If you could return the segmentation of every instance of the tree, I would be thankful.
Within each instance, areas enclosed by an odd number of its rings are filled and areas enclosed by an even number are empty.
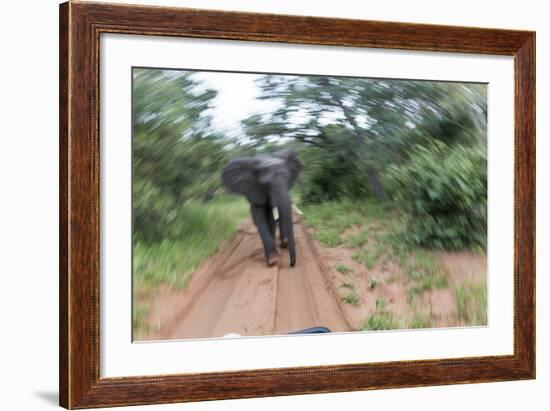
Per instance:
[[[132,110],[133,114],[133,218],[136,234],[150,240],[160,238],[174,220],[182,203],[192,198],[208,197],[222,188],[217,171],[221,169],[227,160],[226,146],[228,141],[215,134],[210,126],[210,117],[206,114],[217,92],[205,88],[193,78],[192,74],[186,72],[146,69],[134,69]]]
[[[387,197],[381,178],[381,172],[390,164],[405,161],[411,149],[418,144],[428,145],[432,139],[439,139],[449,144],[485,139],[486,119],[486,106],[485,89],[484,85],[442,82],[307,76],[289,76],[267,75],[259,79],[259,85],[262,91],[261,99],[271,99],[279,102],[279,108],[272,113],[255,115],[242,122],[248,137],[259,146],[277,139],[292,140],[303,145],[329,151],[340,157],[342,153],[334,153],[335,146],[327,131],[327,126],[331,127],[333,136],[335,128],[343,139],[345,134],[356,141],[354,145],[359,162],[373,194],[382,199]]]

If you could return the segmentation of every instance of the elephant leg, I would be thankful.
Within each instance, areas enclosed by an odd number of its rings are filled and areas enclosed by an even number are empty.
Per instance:
[[[279,227],[280,239],[280,247],[283,248],[287,248],[288,246],[288,234],[285,229],[284,225],[283,225],[279,213],[279,218],[278,223]]]
[[[278,260],[278,254],[276,249],[273,235],[271,233],[266,214],[265,207],[263,206],[255,206],[253,205],[251,209],[254,222],[257,228],[261,238],[263,245],[268,266],[271,266],[276,264]]]
[[[276,237],[275,233],[276,229],[276,226],[279,225],[279,233],[280,247],[283,248],[287,248],[288,244],[288,241],[285,234],[283,229],[281,229],[280,221],[280,217],[276,222],[274,218],[273,212],[273,208],[268,208],[266,211],[268,215],[268,222],[269,220],[272,227],[272,232],[274,240]]]
[[[276,227],[272,209],[269,205],[265,209],[266,218],[269,230],[271,236],[275,241],[275,233]]]

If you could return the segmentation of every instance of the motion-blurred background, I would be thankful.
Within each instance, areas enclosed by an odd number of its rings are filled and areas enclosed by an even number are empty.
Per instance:
[[[185,71],[133,68],[133,221],[134,335],[138,340],[148,334],[148,309],[159,285],[184,289],[196,268],[218,250],[250,213],[245,199],[227,194],[220,177],[222,168],[235,157],[276,151],[291,146],[300,156],[304,168],[292,194],[309,232],[321,249],[335,249],[328,261],[343,305],[358,330],[417,328],[460,325],[483,325],[487,323],[486,278],[487,197],[487,88],[485,84],[428,81]]]

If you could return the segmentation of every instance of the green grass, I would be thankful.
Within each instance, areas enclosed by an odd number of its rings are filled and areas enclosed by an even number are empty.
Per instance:
[[[436,271],[437,265],[433,258],[431,254],[425,250],[417,249],[409,255],[409,258],[404,261],[403,267],[406,272],[409,276],[413,278],[417,276],[421,276],[427,272],[431,272]]]
[[[355,287],[353,283],[347,282],[343,282],[341,286],[343,288],[352,289],[350,290],[355,290]]]
[[[222,198],[208,203],[189,203],[182,206],[175,223],[182,236],[178,239],[171,239],[156,243],[145,243],[136,238],[134,244],[133,257],[134,286],[136,291],[145,291],[156,288],[161,283],[180,288],[185,287],[190,278],[190,274],[209,256],[217,251],[222,242],[226,240],[234,234],[238,226],[249,214],[249,209],[245,199]]]
[[[347,289],[348,291],[345,295],[341,297],[344,302],[353,306],[358,306],[360,302],[359,297],[356,291],[355,286],[353,283],[347,282],[343,282],[340,287]]]
[[[442,265],[434,259],[431,253],[420,249],[415,250],[417,251],[412,252],[408,258],[404,260],[402,266],[408,278],[409,285],[408,292],[410,298],[420,295],[425,291],[436,289],[440,289],[448,287],[448,273]]]
[[[328,247],[335,247],[343,243],[337,230],[329,229],[321,229],[313,235],[318,240],[324,245]]]
[[[344,264],[343,264],[340,263],[335,265],[335,270],[340,273],[344,275],[348,274],[353,272],[353,269]]]
[[[403,265],[408,256],[418,248],[406,242],[405,231],[405,227],[403,221],[399,218],[395,217],[389,221],[384,232],[374,232],[374,236],[379,246],[384,248],[385,254],[383,265],[387,266],[391,260],[396,261],[401,265]]]
[[[342,238],[342,235],[345,230],[355,225],[365,224],[367,219],[380,219],[384,217],[385,213],[385,206],[373,200],[353,201],[345,200],[337,202],[335,201],[312,205],[303,206],[304,218],[305,224],[314,229],[314,237],[327,247],[334,247],[346,243],[346,239]]]
[[[487,325],[487,286],[486,281],[482,281],[478,282],[466,282],[457,286],[455,289],[455,294],[457,306],[457,311],[459,318],[469,325]]]
[[[369,316],[367,320],[360,329],[363,331],[387,330],[399,328],[398,324],[395,321],[392,314],[386,311],[379,311]]]
[[[307,225],[314,228],[314,237],[327,247],[334,247],[342,245],[358,249],[351,257],[371,270],[381,262],[383,269],[388,269],[389,265],[392,260],[404,261],[410,250],[408,245],[404,243],[402,232],[406,226],[399,215],[389,209],[387,204],[380,203],[372,198],[359,201],[346,200],[338,202],[326,202],[322,204],[303,206],[304,220]],[[355,234],[349,235],[344,238],[343,233],[352,226],[360,226],[360,231]]]
[[[417,312],[411,321],[409,326],[413,329],[417,329],[430,328],[432,325],[431,319]]]
[[[137,340],[141,339],[148,334],[147,318],[149,307],[145,304],[134,304],[133,311],[133,338]]]
[[[364,229],[358,233],[351,235],[347,237],[345,243],[350,247],[355,248],[360,247],[367,243],[368,242],[367,233]]]
[[[446,274],[442,273],[436,273],[427,275],[416,281],[408,288],[409,296],[416,296],[420,295],[425,291],[436,289],[440,289],[448,287],[448,278]]]
[[[394,261],[400,265],[407,277],[409,298],[420,295],[425,291],[444,288],[448,287],[448,272],[434,257],[432,252],[424,249],[413,246],[405,242],[400,232],[402,222],[398,221],[394,222],[394,226],[387,232],[379,234],[375,234],[376,243],[376,247],[368,247],[357,252],[351,257],[360,262],[362,262],[369,270],[380,264],[382,269],[388,270],[390,261]],[[394,282],[395,278],[392,278],[388,283]]]
[[[223,197],[206,203],[190,202],[183,205],[179,211],[173,226],[181,234],[178,239],[170,238],[160,242],[152,243],[140,241],[139,232],[134,236],[133,255],[133,291],[134,295],[133,320],[134,336],[138,339],[147,333],[146,322],[148,311],[148,305],[139,301],[151,299],[153,293],[160,284],[165,284],[177,288],[184,288],[190,280],[191,275],[203,261],[218,250],[221,244],[235,233],[238,226],[243,220],[249,216],[249,206],[245,200],[237,197]]]
[[[360,329],[362,331],[366,331],[387,330],[400,328],[399,323],[394,319],[393,315],[390,311],[386,310],[387,303],[384,298],[377,298],[375,302],[376,306],[376,312],[369,316],[363,324]]]
[[[404,232],[406,225],[399,215],[388,211],[384,205],[372,200],[366,200],[359,202],[344,201],[340,202],[329,202],[318,205],[304,207],[305,222],[315,228],[314,236],[324,245],[330,247],[345,245],[356,249],[352,255],[352,259],[362,264],[370,271],[379,265],[384,270],[388,270],[392,261],[400,265],[406,274],[409,298],[417,297],[426,291],[448,287],[448,272],[434,258],[432,253],[406,242]],[[343,239],[343,232],[353,226],[360,226],[360,231]],[[377,285],[377,280],[374,276],[369,278],[369,287],[373,290]],[[341,267],[340,273],[346,273],[345,268]]]
[[[356,290],[351,290],[343,296],[342,297],[342,301],[355,307],[359,306],[359,297],[355,291]]]
[[[426,292],[449,287],[449,273],[433,251],[420,247],[410,240],[407,234],[406,215],[397,208],[393,208],[370,199],[360,201],[352,201],[348,200],[303,206],[305,224],[314,229],[314,237],[327,247],[345,246],[353,249],[352,259],[363,265],[369,270],[394,271],[395,266],[401,267],[387,276],[377,278],[374,271],[367,272],[368,287],[373,290],[382,282],[390,284],[402,278],[407,288],[408,302],[413,305],[417,298]],[[455,289],[458,316],[467,324],[478,325],[487,323],[487,306],[486,283],[464,284]],[[376,312],[367,318],[361,329],[366,330],[380,330],[406,327],[413,328],[428,328],[434,325],[431,317],[411,306],[413,317],[406,320],[395,319],[390,311],[385,309],[385,300],[376,301]],[[353,284],[344,282],[342,286],[346,293],[341,298],[347,304],[358,306],[360,302]],[[354,271],[350,267],[340,263],[333,266],[336,271],[344,275]],[[354,234],[344,235],[353,226]]]
[[[377,298],[375,302],[376,308],[378,311],[383,310],[386,306],[386,300],[383,298]]]
[[[368,247],[363,248],[356,252],[352,255],[352,259],[364,265],[369,270],[375,267],[379,262],[385,255],[386,251],[383,246],[378,242],[376,246]]]

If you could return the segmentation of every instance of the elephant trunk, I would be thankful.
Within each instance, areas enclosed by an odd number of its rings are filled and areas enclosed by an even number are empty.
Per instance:
[[[282,193],[278,193],[277,200],[277,206],[279,214],[279,223],[281,238],[282,241],[286,240],[288,244],[289,255],[290,259],[290,266],[294,267],[296,261],[295,238],[294,240],[293,226],[292,203],[288,192],[286,190]]]

